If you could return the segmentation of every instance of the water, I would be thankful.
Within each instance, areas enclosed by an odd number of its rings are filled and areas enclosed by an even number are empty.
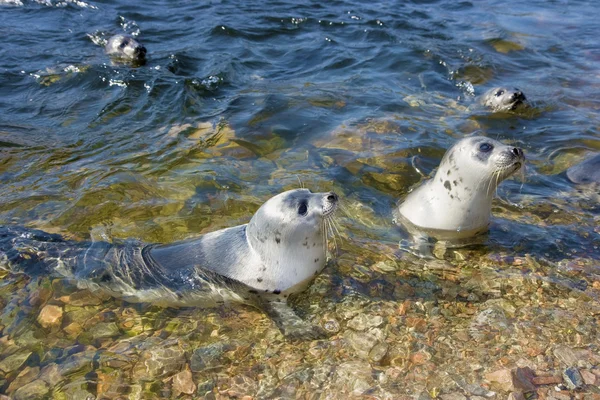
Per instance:
[[[499,368],[530,365],[539,372],[561,373],[560,359],[545,350],[561,342],[574,348],[587,369],[598,366],[597,324],[600,293],[598,187],[575,187],[566,180],[562,171],[600,148],[600,49],[595,4],[581,1],[506,1],[318,2],[180,2],[38,1],[4,1],[0,6],[0,222],[31,226],[78,239],[106,237],[168,242],[245,222],[268,197],[301,184],[313,191],[335,190],[344,199],[346,215],[340,215],[336,257],[295,305],[299,315],[332,331],[333,339],[291,345],[262,313],[239,305],[221,310],[178,310],[126,303],[77,291],[73,282],[6,275],[2,283],[2,360],[20,354],[26,361],[0,364],[2,392],[14,395],[20,386],[54,398],[112,397],[149,398],[192,392],[202,395],[274,397],[318,396],[368,393],[379,398],[424,394],[471,393],[455,377],[505,393],[484,377]],[[526,181],[506,180],[498,190],[491,229],[482,244],[462,249],[436,248],[437,260],[421,260],[397,249],[403,234],[392,227],[392,209],[400,197],[434,170],[447,147],[473,131],[523,148],[527,158]],[[493,115],[478,107],[475,97],[496,84],[520,87],[536,107],[530,113]],[[148,49],[148,64],[137,68],[111,62],[98,44],[111,33],[133,33]],[[44,329],[36,319],[46,305],[58,306],[63,313],[58,325]]]

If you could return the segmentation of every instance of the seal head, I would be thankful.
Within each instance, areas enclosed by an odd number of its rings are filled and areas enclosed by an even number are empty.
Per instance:
[[[132,61],[136,61],[142,63],[146,61],[146,48],[139,42],[131,36],[122,34],[118,34],[109,38],[105,46],[105,50],[107,54],[119,59]]]
[[[409,194],[397,210],[396,215],[400,223],[406,221],[419,228],[429,230],[432,236],[448,236],[452,238],[463,238],[470,237],[487,230],[491,213],[492,198],[499,183],[519,170],[525,162],[523,151],[519,148],[506,145],[486,137],[477,136],[465,138],[459,141],[445,153],[433,179],[427,181]]]
[[[483,105],[497,112],[502,112],[513,111],[520,107],[525,106],[527,100],[522,91],[516,88],[500,87],[496,87],[487,91],[482,97],[481,101]]]
[[[600,154],[597,154],[567,169],[566,174],[569,180],[574,183],[579,184],[588,184],[595,183],[600,184]]]

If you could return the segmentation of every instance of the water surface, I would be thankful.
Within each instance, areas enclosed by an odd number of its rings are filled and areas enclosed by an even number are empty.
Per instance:
[[[593,1],[512,1],[308,2],[212,1],[208,2],[44,1],[14,0],[0,3],[0,223],[31,226],[78,239],[105,237],[168,242],[248,221],[253,212],[271,195],[302,185],[314,191],[335,190],[344,200],[334,258],[294,307],[304,318],[331,331],[331,339],[297,344],[286,342],[264,313],[239,305],[216,310],[170,309],[128,303],[77,290],[73,282],[5,275],[1,286],[0,391],[18,397],[46,396],[52,398],[146,398],[186,396],[322,397],[368,394],[378,398],[456,394],[480,396],[490,389],[501,398],[509,392],[485,378],[490,372],[527,366],[538,373],[559,374],[567,367],[559,356],[565,345],[578,356],[579,368],[594,371],[600,366],[597,325],[600,312],[600,243],[598,187],[572,185],[563,170],[600,150],[600,46],[596,37],[600,27]],[[476,132],[523,148],[527,158],[526,181],[506,180],[499,188],[490,232],[481,244],[461,249],[436,249],[437,260],[422,260],[397,248],[404,235],[393,227],[391,210],[398,200],[434,170],[445,151],[459,138]],[[476,96],[497,85],[518,86],[535,105],[529,113],[492,115],[477,105]],[[139,67],[112,63],[99,44],[112,34],[125,32],[135,35],[148,48],[148,63]],[[37,318],[46,306],[56,306],[63,314],[56,326],[42,327]]]

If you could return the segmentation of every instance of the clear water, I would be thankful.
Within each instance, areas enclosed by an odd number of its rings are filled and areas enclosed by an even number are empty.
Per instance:
[[[1,358],[32,353],[22,363],[0,364],[2,392],[15,395],[17,387],[32,387],[42,396],[57,398],[107,397],[151,398],[193,392],[197,396],[297,397],[368,393],[376,397],[454,393],[460,384],[448,377],[457,372],[470,384],[489,386],[484,374],[527,359],[543,371],[560,373],[559,363],[540,359],[546,348],[563,342],[598,355],[596,326],[600,296],[599,188],[570,185],[562,171],[600,149],[600,50],[596,4],[583,1],[517,1],[306,2],[213,1],[209,2],[17,1],[0,2],[0,222],[34,227],[80,239],[101,236],[168,242],[248,221],[260,204],[276,193],[303,185],[313,191],[335,190],[343,199],[335,257],[294,307],[304,318],[333,330],[329,340],[296,344],[286,343],[264,313],[240,306],[217,310],[177,310],[130,304],[108,298],[78,302],[71,297],[81,296],[72,283],[7,275],[2,280]],[[526,180],[506,180],[498,190],[491,230],[481,244],[463,249],[436,249],[437,260],[423,261],[397,249],[404,235],[391,224],[393,205],[436,167],[446,148],[473,131],[523,148],[527,159]],[[491,115],[477,105],[476,96],[496,85],[518,86],[536,106],[530,113]],[[148,64],[137,68],[111,62],[99,44],[111,34],[132,33],[148,48]],[[488,344],[475,340],[490,307],[502,307]],[[46,304],[60,307],[64,313],[57,326],[44,329],[36,319]],[[365,330],[351,322],[363,314],[372,324]],[[191,367],[193,390],[180,386]],[[214,350],[220,362],[197,360]],[[50,369],[58,369],[60,378],[47,379]]]

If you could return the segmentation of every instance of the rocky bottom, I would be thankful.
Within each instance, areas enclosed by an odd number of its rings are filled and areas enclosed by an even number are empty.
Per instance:
[[[600,399],[600,356],[598,328],[600,315],[600,277],[589,272],[598,262],[584,258],[552,264],[526,257],[514,257],[502,254],[483,255],[474,250],[447,250],[442,259],[421,260],[405,254],[395,258],[380,245],[361,244],[363,259],[343,248],[309,289],[291,302],[301,316],[329,332],[330,338],[311,341],[286,341],[274,325],[262,312],[239,304],[216,309],[166,309],[147,305],[131,304],[96,293],[77,289],[73,282],[5,275],[0,292],[2,311],[0,318],[0,392],[14,400],[44,398],[58,399],[235,398],[300,398],[447,399]],[[587,271],[586,279],[576,279],[579,272]]]

